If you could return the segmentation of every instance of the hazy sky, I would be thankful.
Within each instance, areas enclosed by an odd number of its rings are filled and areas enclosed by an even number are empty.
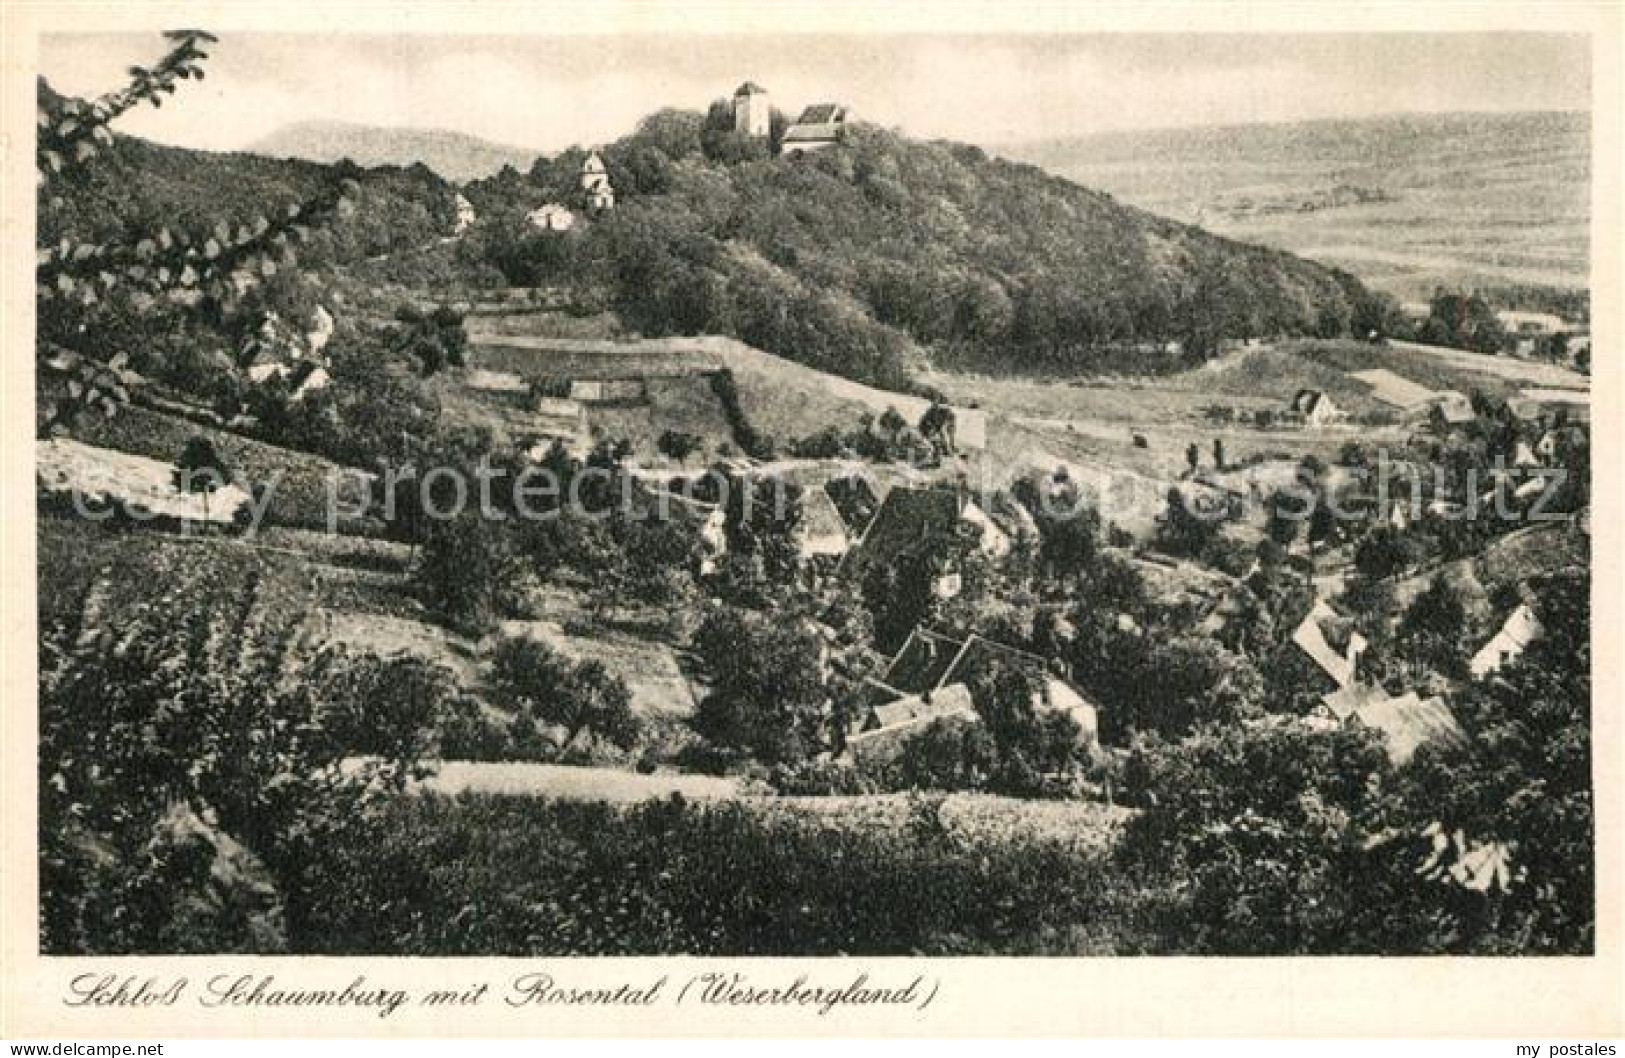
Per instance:
[[[1410,111],[1590,108],[1590,42],[1580,35],[1487,34],[934,36],[680,36],[558,37],[230,35],[215,46],[204,83],[187,82],[169,106],[128,114],[118,128],[165,142],[219,149],[241,148],[289,121],[319,119],[457,129],[505,143],[547,151],[616,138],[643,115],[664,105],[700,109],[747,78],[766,86],[784,111],[819,100],[846,101],[862,118],[922,136],[939,136],[986,144],[1126,128],[1284,120]],[[41,39],[40,70],[59,90],[89,96],[117,84],[125,67],[161,55],[163,42],[156,34],[51,36]]]

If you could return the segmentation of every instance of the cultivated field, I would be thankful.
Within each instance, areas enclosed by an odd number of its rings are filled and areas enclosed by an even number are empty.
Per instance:
[[[1589,115],[1563,113],[1398,116],[1292,124],[1128,132],[1009,148],[1006,152],[1156,213],[1195,223],[1221,235],[1277,247],[1342,268],[1404,298],[1427,298],[1435,286],[1517,282],[1580,289],[1589,283]],[[1307,209],[1298,207],[1339,187],[1361,188],[1385,200]]]

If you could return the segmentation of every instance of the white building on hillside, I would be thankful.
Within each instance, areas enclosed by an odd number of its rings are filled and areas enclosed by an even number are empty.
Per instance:
[[[584,162],[580,177],[580,186],[585,195],[588,211],[594,213],[600,213],[613,208],[615,203],[615,195],[606,166],[598,152],[594,150]]]
[[[568,231],[576,225],[576,214],[563,205],[549,202],[527,214],[527,221],[533,228],[549,231]]]
[[[786,131],[781,144],[781,153],[792,156],[834,146],[844,138],[846,128],[851,116],[847,106],[835,103],[821,103],[807,107],[796,122]]]

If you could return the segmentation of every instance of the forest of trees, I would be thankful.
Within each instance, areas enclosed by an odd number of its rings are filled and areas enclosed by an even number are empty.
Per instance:
[[[708,113],[663,110],[602,151],[620,203],[607,217],[567,232],[527,232],[522,214],[547,200],[571,202],[583,154],[573,150],[539,162],[525,175],[510,170],[466,189],[486,220],[470,237],[474,251],[516,283],[584,283],[605,291],[628,324],[646,334],[716,332],[848,377],[895,387],[905,383],[911,350],[927,347],[937,359],[1006,371],[1148,371],[1202,360],[1227,336],[1363,333],[1384,309],[1353,277],[1279,252],[1235,243],[1136,210],[1036,169],[988,157],[975,146],[911,141],[874,127],[855,126],[842,150],[797,159],[773,158],[765,142],[739,141],[716,106]],[[1169,342],[1180,343],[1174,357],[1161,350]]]

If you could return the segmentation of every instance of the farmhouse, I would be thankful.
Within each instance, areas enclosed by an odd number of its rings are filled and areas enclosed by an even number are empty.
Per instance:
[[[1293,632],[1292,641],[1341,689],[1352,684],[1358,660],[1369,644],[1363,635],[1352,629],[1350,622],[1322,600],[1317,599],[1309,613]]]
[[[1457,746],[1465,744],[1466,737],[1446,703],[1437,696],[1424,699],[1412,691],[1394,698],[1381,686],[1352,684],[1324,697],[1314,716],[1322,723],[1375,729],[1386,735],[1386,748],[1392,763],[1397,767],[1407,763],[1421,745],[1429,742]]]
[[[1495,313],[1496,319],[1510,332],[1521,335],[1553,335],[1567,332],[1570,328],[1568,323],[1556,314],[1521,311],[1504,310]]]
[[[1290,413],[1302,417],[1305,424],[1311,427],[1323,427],[1331,424],[1341,417],[1341,413],[1326,394],[1320,391],[1309,389],[1301,389],[1294,397],[1289,408]]]
[[[804,560],[816,557],[840,557],[845,555],[850,545],[845,523],[829,494],[823,487],[804,490],[801,496],[802,521],[795,535],[799,553]]]
[[[843,568],[850,572],[870,564],[895,565],[900,558],[963,533],[972,537],[985,555],[994,556],[1008,553],[1011,547],[1010,539],[967,495],[964,489],[935,486],[918,487],[899,485],[889,491],[862,536],[849,553]]]
[[[1472,658],[1469,667],[1474,677],[1482,678],[1498,670],[1504,665],[1520,657],[1529,644],[1541,636],[1544,629],[1531,607],[1526,604],[1521,604],[1508,615],[1500,630]]]
[[[1446,391],[1440,394],[1430,413],[1430,421],[1436,430],[1443,432],[1468,425],[1475,421],[1476,415],[1470,399],[1465,395],[1457,391]]]
[[[974,724],[978,719],[970,693],[963,683],[955,683],[924,694],[908,695],[869,707],[859,722],[859,729],[847,737],[847,749],[859,762],[872,762],[896,754],[908,738],[930,724],[944,719]]]
[[[842,141],[850,115],[847,106],[835,103],[822,103],[808,106],[793,125],[786,131],[781,144],[781,152],[791,156],[822,149],[835,145]]]
[[[318,305],[310,317],[309,331],[302,332],[273,312],[267,313],[258,328],[243,344],[238,363],[250,380],[260,385],[279,380],[285,382],[295,400],[330,384],[331,378],[321,353],[334,332],[334,320],[324,307]]]
[[[1386,736],[1386,746],[1391,762],[1397,767],[1409,762],[1419,747],[1430,742],[1453,747],[1464,745],[1468,739],[1441,697],[1420,698],[1414,691],[1399,697],[1389,697],[1384,691],[1366,700],[1356,709],[1347,722],[1380,731]]]
[[[1529,388],[1521,391],[1518,396],[1508,401],[1508,409],[1517,420],[1526,423],[1590,423],[1590,395],[1584,391],[1549,388]]]
[[[1016,668],[1043,684],[1034,701],[1035,708],[1065,712],[1078,723],[1081,741],[1092,744],[1098,737],[1098,708],[1079,691],[1050,670],[1042,657],[973,634],[962,640],[921,627],[914,629],[880,680],[870,681],[871,701],[877,705],[891,704],[910,696],[930,698],[951,686],[961,686],[993,664]]]

